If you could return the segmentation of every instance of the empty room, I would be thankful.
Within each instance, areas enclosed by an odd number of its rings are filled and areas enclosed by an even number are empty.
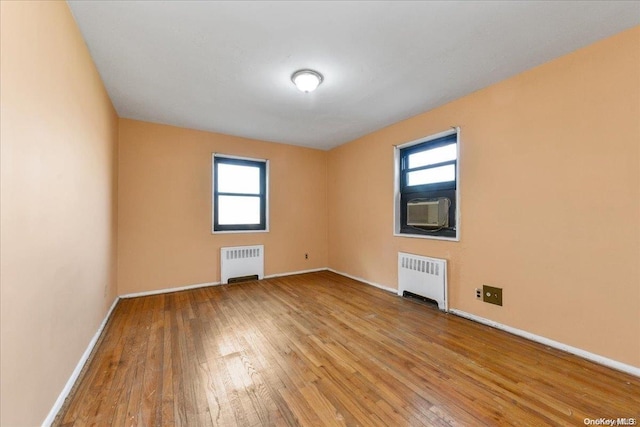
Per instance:
[[[1,426],[349,426],[637,425],[640,420],[640,1],[0,1],[0,3],[0,422]]]

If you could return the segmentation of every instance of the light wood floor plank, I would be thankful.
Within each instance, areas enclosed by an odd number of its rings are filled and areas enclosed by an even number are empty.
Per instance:
[[[117,305],[90,361],[55,422],[55,426],[354,426],[367,426],[584,425],[584,418],[634,418],[640,422],[640,379],[465,319],[443,313],[431,306],[405,299],[330,272],[321,272],[123,300]]]

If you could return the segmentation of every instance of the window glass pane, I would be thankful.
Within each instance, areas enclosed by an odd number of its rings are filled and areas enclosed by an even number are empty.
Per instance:
[[[260,194],[260,168],[251,166],[243,166],[230,164],[218,163],[218,178],[217,187],[219,192],[237,193],[244,194]]]
[[[455,166],[452,164],[438,167],[411,172],[407,173],[407,185],[412,186],[437,183],[455,181]]]
[[[439,163],[457,159],[456,143],[415,153],[408,156],[408,168],[411,169],[418,167]]]
[[[260,197],[244,196],[224,196],[222,195],[218,197],[218,222],[220,225],[241,224],[260,224]]]

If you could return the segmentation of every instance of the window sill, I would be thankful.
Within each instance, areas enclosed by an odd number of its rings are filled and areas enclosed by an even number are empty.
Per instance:
[[[423,239],[437,240],[446,241],[456,242],[460,241],[460,240],[459,236],[455,237],[433,236],[426,235],[420,234],[411,234],[394,232],[394,237],[416,238]]]
[[[212,230],[211,234],[235,234],[240,233],[244,234],[249,233],[268,233],[270,229],[265,229],[267,230],[226,230],[216,231]]]

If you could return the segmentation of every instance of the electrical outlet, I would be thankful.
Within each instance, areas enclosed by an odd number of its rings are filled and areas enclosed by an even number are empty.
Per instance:
[[[485,285],[484,284],[482,292],[483,296],[483,301],[489,303],[497,305],[502,306],[502,288],[493,287]]]
[[[475,291],[476,299],[482,300],[482,289],[478,288],[476,288]]]
[[[308,257],[308,253],[305,253],[305,259],[307,259],[308,261],[309,255]]]

